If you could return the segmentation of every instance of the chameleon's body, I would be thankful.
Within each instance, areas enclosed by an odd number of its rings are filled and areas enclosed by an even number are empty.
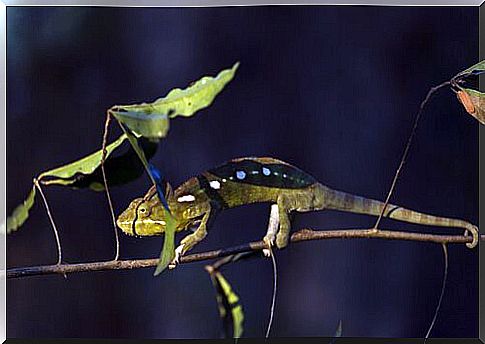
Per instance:
[[[319,183],[312,176],[285,162],[271,158],[241,158],[233,160],[190,179],[178,187],[174,192],[169,187],[166,196],[169,207],[176,222],[177,232],[198,226],[196,230],[182,240],[177,254],[183,254],[203,239],[207,234],[207,230],[215,214],[221,210],[253,203],[271,203],[277,205],[279,229],[276,235],[276,244],[279,249],[287,246],[290,229],[289,213],[293,211],[303,212],[330,209],[379,216],[384,205],[382,202],[334,190]],[[117,224],[126,234],[142,236],[159,235],[165,231],[165,211],[157,195],[155,187],[152,187],[143,198],[136,198],[119,217]],[[465,229],[473,234],[473,243],[466,244],[470,247],[474,247],[478,240],[478,231],[477,227],[463,220],[440,217],[425,214],[389,204],[384,215],[393,219],[417,224],[461,228]],[[264,239],[272,243],[274,238],[268,236]]]

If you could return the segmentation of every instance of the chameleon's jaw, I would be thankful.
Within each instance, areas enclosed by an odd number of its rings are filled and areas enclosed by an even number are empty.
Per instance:
[[[117,225],[125,234],[133,236],[134,235],[133,230],[133,219],[128,218],[125,214],[127,212],[125,211],[117,218],[116,223]]]

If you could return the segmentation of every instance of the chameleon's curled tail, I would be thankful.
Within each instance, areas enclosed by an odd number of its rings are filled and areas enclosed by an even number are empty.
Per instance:
[[[467,247],[472,248],[477,245],[479,238],[479,234],[478,227],[464,220],[442,217],[434,216],[411,210],[392,204],[388,204],[385,212],[382,216],[401,221],[418,224],[434,226],[464,228],[466,236],[470,232],[473,238],[472,242],[466,243]],[[384,206],[383,202],[331,189],[321,184],[322,191],[325,196],[324,208],[349,212],[379,216]]]

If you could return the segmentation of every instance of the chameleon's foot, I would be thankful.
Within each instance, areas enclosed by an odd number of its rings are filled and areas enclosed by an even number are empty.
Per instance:
[[[274,244],[274,237],[269,237],[265,236],[263,239],[263,240],[266,244],[268,248],[263,249],[263,253],[265,257],[270,257],[271,255],[272,247]]]
[[[270,214],[269,221],[266,234],[263,239],[266,244],[268,248],[263,250],[263,254],[267,257],[271,257],[271,249],[274,245],[279,226],[279,210],[277,204],[272,204]]]
[[[178,265],[180,261],[180,257],[183,255],[185,244],[180,244],[175,250],[175,256],[171,263],[168,266],[169,269],[173,269]]]

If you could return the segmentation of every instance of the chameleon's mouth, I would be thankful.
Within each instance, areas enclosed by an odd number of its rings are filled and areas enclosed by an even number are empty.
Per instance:
[[[166,225],[166,222],[163,220],[156,220],[148,218],[142,219],[132,220],[124,219],[121,215],[116,222],[117,226],[126,234],[132,236],[147,236],[158,235],[163,233],[163,229]],[[132,228],[136,226],[135,233]]]
[[[125,220],[123,220],[121,216],[117,219],[116,223],[117,225],[125,234],[130,235],[134,235],[132,228],[133,226],[133,221]]]

